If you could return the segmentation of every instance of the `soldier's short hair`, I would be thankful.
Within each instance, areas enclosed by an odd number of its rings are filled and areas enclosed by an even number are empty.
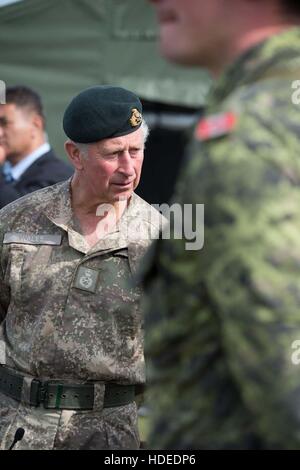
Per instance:
[[[300,4],[299,0],[280,0],[280,2],[284,11],[289,14],[294,15],[300,15]]]
[[[29,87],[21,85],[17,86],[7,87],[6,92],[6,104],[14,104],[18,107],[22,108],[26,108],[31,111],[35,111],[42,119],[45,127],[45,118],[42,101],[40,95],[35,91]]]

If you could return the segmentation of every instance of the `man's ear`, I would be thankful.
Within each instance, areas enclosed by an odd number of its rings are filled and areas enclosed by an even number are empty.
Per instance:
[[[44,119],[39,114],[35,113],[32,116],[32,123],[36,129],[37,129],[42,132],[44,131]]]
[[[65,150],[68,156],[70,161],[75,168],[75,169],[79,171],[83,169],[82,160],[82,156],[80,151],[78,148],[72,141],[69,140],[64,143]]]

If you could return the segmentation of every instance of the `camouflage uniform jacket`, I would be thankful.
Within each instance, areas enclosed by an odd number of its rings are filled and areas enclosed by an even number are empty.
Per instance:
[[[291,29],[270,38],[247,52],[228,68],[212,90],[204,119],[196,125],[184,168],[178,180],[174,201],[184,204],[205,204],[205,233],[203,250],[186,250],[186,239],[159,240],[150,250],[143,274],[148,294],[145,300],[146,316],[146,361],[149,365],[150,402],[153,409],[150,442],[151,447],[177,449],[230,448],[300,448],[300,368],[296,341],[300,339],[300,107],[296,92],[300,77],[300,29]]]
[[[55,379],[82,383],[89,380],[122,384],[144,384],[143,330],[140,306],[140,289],[129,283],[140,259],[159,227],[160,214],[134,193],[115,233],[108,234],[90,249],[81,234],[76,231],[70,202],[69,185],[67,181],[28,195],[4,208],[0,213],[0,319],[1,323],[0,342],[3,348],[1,362],[28,375],[28,380],[34,376],[42,380]],[[86,440],[92,440],[93,430],[100,422],[76,422],[75,434],[86,428],[88,436],[79,435],[69,442],[70,436],[58,428],[59,421],[63,422],[64,412],[58,411],[50,414],[40,408],[32,409],[0,394],[0,435],[3,439],[2,447],[10,443],[17,426],[23,426],[27,432],[19,448],[83,447]],[[126,414],[133,423],[136,412],[131,404]],[[89,413],[74,413],[73,421]],[[118,428],[118,420],[116,416],[111,419]],[[130,440],[125,440],[124,447],[131,446]],[[100,397],[95,406],[101,408]],[[104,445],[95,440],[95,447]],[[48,429],[46,433],[39,432],[44,427]],[[74,427],[67,418],[69,428]],[[91,419],[96,417],[90,413]],[[36,427],[32,424],[36,420]]]

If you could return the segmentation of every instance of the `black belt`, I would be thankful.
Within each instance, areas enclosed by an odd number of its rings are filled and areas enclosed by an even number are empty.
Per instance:
[[[55,409],[90,410],[94,408],[94,383],[77,384],[67,383],[56,381],[41,381],[37,379],[33,379],[31,383],[29,406],[38,406],[42,404],[46,409]],[[115,407],[126,405],[134,401],[135,395],[135,385],[121,385],[113,383],[106,383],[104,397],[103,408]],[[6,395],[18,401],[21,401],[24,377],[24,375],[16,371],[0,365],[0,391]]]

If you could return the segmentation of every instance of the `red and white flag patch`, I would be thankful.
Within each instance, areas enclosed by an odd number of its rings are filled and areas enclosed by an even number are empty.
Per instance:
[[[237,123],[237,116],[232,112],[223,113],[214,115],[201,119],[198,124],[195,130],[195,138],[198,140],[203,141],[223,136],[232,132],[235,127]]]

